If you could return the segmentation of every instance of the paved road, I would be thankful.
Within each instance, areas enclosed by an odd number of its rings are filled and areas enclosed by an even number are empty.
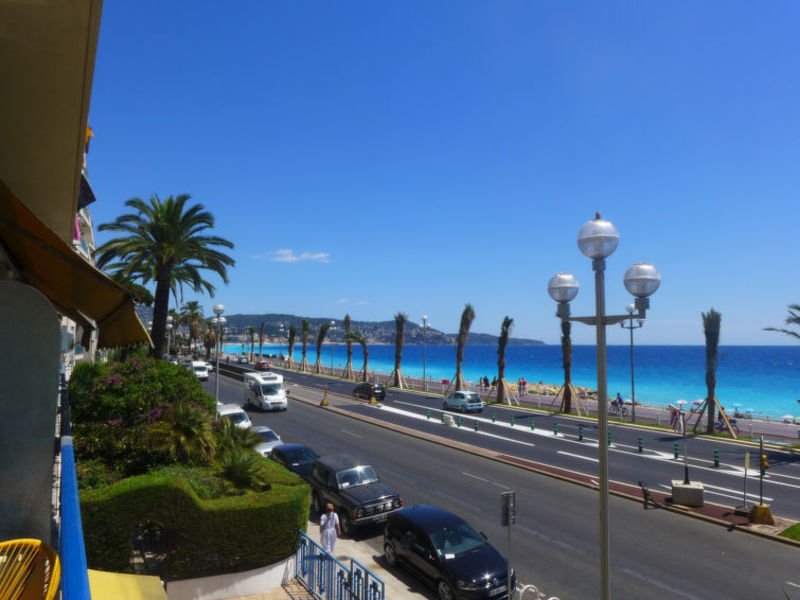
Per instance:
[[[442,397],[389,389],[383,411],[364,405],[351,406],[348,410],[417,429],[431,432],[506,453],[585,473],[595,473],[597,460],[597,427],[595,422],[567,416],[539,413],[534,416],[534,431],[530,426],[531,412],[502,406],[488,407],[482,414],[462,416],[462,431],[441,427]],[[670,493],[672,479],[683,479],[683,441],[680,435],[662,429],[623,426],[609,422],[611,437],[609,472],[611,479],[634,484],[642,480],[649,488]],[[744,489],[744,470],[745,452],[750,452],[751,467],[748,471],[747,503],[759,502],[758,449],[707,437],[688,436],[687,441],[691,479],[704,482],[706,500],[733,507],[742,504]],[[771,467],[764,478],[763,501],[772,505],[773,514],[800,521],[800,455],[768,449],[767,454]],[[354,383],[295,372],[283,372],[287,381],[330,391],[350,396]],[[720,467],[714,468],[714,450],[719,451]],[[638,437],[642,438],[643,452],[638,452]],[[552,430],[557,422],[559,434],[555,437]],[[480,433],[476,434],[473,427],[477,420]],[[675,443],[678,443],[678,460],[675,459]],[[582,425],[584,441],[579,440]],[[509,426],[513,415],[516,425]],[[426,421],[429,410],[431,422]],[[492,412],[497,420],[492,423]]]
[[[499,493],[507,489],[517,490],[518,518],[512,542],[512,559],[523,583],[534,583],[548,594],[563,599],[596,598],[598,586],[597,531],[597,497],[594,491],[407,436],[297,402],[291,402],[286,413],[250,413],[254,423],[271,425],[286,441],[307,443],[323,454],[346,451],[368,458],[386,482],[400,491],[408,504],[430,503],[455,511],[485,532],[502,551],[506,548],[506,530],[499,526]],[[800,585],[797,549],[660,510],[643,510],[641,505],[612,497],[610,501],[613,598],[641,598],[664,597],[693,599],[782,598],[781,586],[787,581]],[[241,403],[241,383],[224,377],[220,379],[221,401]],[[367,530],[360,535],[378,555],[382,553],[380,531]],[[214,375],[207,389],[213,389]]]

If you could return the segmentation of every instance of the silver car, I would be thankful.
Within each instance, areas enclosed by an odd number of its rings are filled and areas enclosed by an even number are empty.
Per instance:
[[[279,435],[277,434],[267,426],[252,426],[252,431],[256,433],[262,441],[253,449],[264,457],[269,457],[273,448],[283,443]]]
[[[452,393],[443,400],[443,409],[447,410],[451,409],[458,410],[463,413],[470,412],[482,412],[484,404],[477,392],[469,391],[458,391]]]

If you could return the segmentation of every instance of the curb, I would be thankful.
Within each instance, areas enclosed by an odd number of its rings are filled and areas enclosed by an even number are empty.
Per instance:
[[[368,423],[409,436],[434,443],[532,472],[586,488],[597,490],[596,486],[580,480],[576,475],[589,479],[593,475],[562,469],[557,469],[548,465],[527,459],[509,460],[504,455],[445,438],[434,434],[428,434],[400,425],[393,424],[366,416],[353,413],[331,405],[323,407],[314,401],[294,396],[292,399],[311,406],[322,408],[353,419]],[[800,548],[800,541],[757,530],[715,517],[696,512],[687,507],[659,503],[656,507],[673,513],[688,516],[712,524],[780,543]],[[610,484],[608,493],[617,497],[637,502],[642,502],[641,496],[618,490],[613,490]],[[352,402],[352,398],[329,391],[328,397],[334,396]],[[635,487],[626,482],[608,481],[618,486]],[[297,384],[293,385],[319,394],[317,389]],[[714,503],[706,503],[721,507],[725,506]]]

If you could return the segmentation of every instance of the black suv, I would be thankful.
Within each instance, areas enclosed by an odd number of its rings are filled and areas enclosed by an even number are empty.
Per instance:
[[[388,519],[384,534],[384,552],[387,561],[392,567],[400,563],[436,589],[440,600],[506,600],[508,596],[508,560],[490,544],[482,533],[476,531],[460,517],[437,507],[418,505],[394,512]],[[511,570],[511,590],[516,586],[516,576]]]
[[[316,459],[312,465],[309,480],[312,487],[312,509],[319,514],[327,502],[332,502],[338,511],[341,529],[344,534],[351,534],[354,527],[371,523],[381,523],[386,521],[388,514],[402,507],[402,499],[398,493],[381,482],[373,467],[350,456],[337,455]]]
[[[363,398],[367,400],[374,396],[377,400],[384,400],[386,395],[385,387],[382,384],[365,382],[358,385],[353,389],[353,398]]]

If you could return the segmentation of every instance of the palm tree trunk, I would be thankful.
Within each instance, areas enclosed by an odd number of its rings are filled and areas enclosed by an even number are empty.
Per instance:
[[[151,349],[150,356],[157,358],[161,358],[163,354],[164,348],[170,289],[169,284],[170,276],[168,270],[162,269],[159,274],[156,286],[156,290],[154,302],[153,323],[151,334],[153,345]]]
[[[347,360],[343,376],[346,379],[355,379],[355,375],[352,364],[352,342],[349,338],[351,331],[351,320],[348,313],[344,318],[347,359]]]
[[[571,376],[571,322],[563,318],[561,322],[562,338],[561,337],[562,352],[562,361],[564,372],[564,379],[562,411],[570,414],[571,410],[572,395]]]
[[[362,370],[362,377],[363,377],[362,381],[367,382],[369,379],[369,373],[370,375],[368,364],[368,351],[366,343],[362,345],[363,357],[364,360]]]

